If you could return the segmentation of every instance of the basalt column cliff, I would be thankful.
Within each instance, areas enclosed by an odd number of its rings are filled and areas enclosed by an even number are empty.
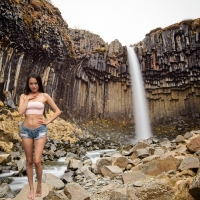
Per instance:
[[[126,47],[123,47],[117,39],[110,44],[105,43],[100,37],[87,31],[68,28],[67,24],[62,18],[58,9],[51,5],[50,1],[44,0],[0,0],[0,99],[3,100],[3,91],[9,90],[16,104],[18,103],[20,94],[24,92],[26,75],[31,72],[35,72],[41,74],[46,92],[53,97],[59,107],[66,116],[84,120],[91,119],[101,118],[119,122],[119,121],[132,122],[134,118],[133,111],[131,86]],[[187,20],[163,29],[159,28],[154,30],[147,34],[144,40],[135,45],[135,50],[138,56],[140,63],[146,90],[146,95],[148,100],[151,119],[152,122],[157,122],[161,119],[168,120],[172,120],[181,118],[194,119],[199,118],[200,100],[199,82],[200,66],[199,55],[200,57],[200,36],[199,32],[200,28],[200,19],[194,20]]]
[[[199,119],[200,103],[200,20],[199,18],[195,20],[186,20],[168,27],[164,29],[158,28],[147,34],[144,40],[136,45],[135,49],[137,53],[140,63],[146,90],[146,94],[149,104],[150,113],[152,121],[156,121],[163,118],[166,121],[174,118],[185,119],[183,118],[192,119]]]
[[[66,23],[62,18],[59,10],[51,5],[49,1],[35,0],[2,0],[0,4],[0,84],[1,100],[3,91],[9,90],[11,93],[15,102],[18,102],[20,94],[24,92],[26,75],[32,72],[41,73],[46,92],[50,94],[55,100],[61,110],[69,117],[74,117],[80,119],[105,118],[117,121],[119,119],[127,121],[133,120],[130,77],[126,57],[126,49],[116,40],[109,45],[102,40],[99,36],[86,31],[69,29]]]

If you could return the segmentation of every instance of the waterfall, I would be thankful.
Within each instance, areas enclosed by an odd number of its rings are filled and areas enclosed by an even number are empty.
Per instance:
[[[128,60],[129,64],[131,77],[132,87],[133,98],[134,110],[135,123],[136,137],[135,139],[139,140],[142,139],[147,139],[152,136],[150,124],[149,115],[146,97],[145,98],[145,93],[142,76],[141,74],[140,65],[138,59],[134,50],[132,47],[127,47],[128,56]]]

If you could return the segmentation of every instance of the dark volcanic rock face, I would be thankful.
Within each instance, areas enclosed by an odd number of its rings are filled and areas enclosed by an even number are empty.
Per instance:
[[[73,29],[69,29],[66,22],[62,18],[58,9],[53,6],[47,0],[1,0],[0,7],[0,100],[3,100],[3,91],[9,90],[11,93],[16,104],[25,87],[25,77],[31,72],[39,73],[42,77],[46,92],[53,97],[59,107],[67,117],[84,120],[93,119],[108,119],[119,123],[133,122],[134,117],[133,112],[131,84],[128,64],[126,47],[123,47],[117,39],[110,44],[105,43],[99,36],[88,31]],[[199,70],[200,64],[199,60],[200,52],[199,19],[194,20],[188,20],[171,26],[164,29],[159,28],[154,30],[147,34],[144,40],[137,44],[135,49],[141,64],[141,69],[143,76],[149,105],[149,109],[152,123],[156,123],[162,121],[177,121],[172,127],[178,130],[184,130],[186,126],[182,120],[185,119],[196,121],[199,117],[199,109],[200,103],[199,94]]]
[[[48,1],[34,0],[31,1],[13,0],[8,1],[4,0],[0,2],[0,25],[2,28],[0,34],[0,69],[1,73],[0,82],[0,92],[7,90],[11,91],[16,104],[18,102],[19,96],[24,91],[25,85],[25,77],[31,72],[35,72],[41,74],[46,92],[51,95],[67,117],[74,117],[80,119],[105,118],[118,121],[118,119],[130,121],[133,117],[132,108],[132,103],[129,73],[126,61],[126,49],[116,40],[109,45],[104,42],[99,36],[83,30],[78,30],[68,29],[67,25],[61,17],[59,10],[51,5]],[[2,94],[0,99],[3,100]]]
[[[58,72],[67,60],[74,55],[70,38],[67,34],[67,24],[62,18],[58,9],[54,7],[47,1],[32,0],[32,1],[12,0],[2,0],[0,3],[0,70],[1,73],[0,78],[0,84],[1,100],[3,99],[2,92],[6,90],[10,90],[17,104],[19,96],[23,91],[25,86],[25,77],[31,72],[35,72],[43,75],[45,68],[52,65],[55,77],[53,82],[57,83],[59,79],[59,74]]]
[[[200,28],[200,18],[195,20],[187,20],[170,26],[164,29],[159,28],[152,31],[146,35],[145,39],[136,45],[135,49],[137,53],[140,63],[146,90],[146,94],[149,102],[150,114],[153,120],[165,119],[174,117],[178,118],[197,119],[199,118],[200,104],[200,86],[199,82],[200,70],[200,36],[199,32]]]

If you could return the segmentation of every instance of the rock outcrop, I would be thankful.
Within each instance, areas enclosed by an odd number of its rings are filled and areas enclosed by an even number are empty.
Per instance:
[[[42,77],[46,92],[53,97],[59,107],[68,118],[74,118],[82,120],[97,119],[107,119],[112,121],[125,123],[134,121],[133,106],[129,66],[127,60],[127,51],[118,40],[114,40],[111,44],[107,44],[97,35],[84,30],[70,29],[67,24],[62,18],[58,9],[51,5],[49,1],[33,0],[29,1],[25,0],[1,0],[0,5],[0,99],[3,101],[3,91],[10,91],[16,105],[19,99],[20,94],[24,92],[26,75],[32,72],[39,73]],[[187,20],[163,29],[159,28],[154,30],[147,34],[144,40],[134,46],[137,53],[140,63],[146,90],[146,95],[148,100],[151,122],[156,123],[161,121],[168,122],[176,121],[173,128],[187,131],[185,125],[185,119],[196,121],[199,119],[199,68],[200,42],[199,29],[200,19],[194,20]],[[189,130],[200,128],[198,123],[192,126]]]
[[[136,45],[135,47],[140,63],[146,90],[146,95],[148,99],[151,118],[159,120],[159,119],[164,118],[165,120],[173,117],[198,119],[200,113],[199,101],[200,103],[199,90],[200,86],[199,81],[200,69],[199,71],[200,63],[200,18],[193,20],[186,20],[163,29],[159,28],[151,31],[146,35],[145,39]]]

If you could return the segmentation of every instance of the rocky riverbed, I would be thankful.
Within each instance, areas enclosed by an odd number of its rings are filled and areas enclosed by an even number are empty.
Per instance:
[[[114,140],[108,134],[103,137],[99,137],[88,129],[88,124],[81,126],[73,122],[58,118],[52,124],[48,125],[48,139],[44,150],[42,159],[43,165],[61,158],[66,169],[62,177],[59,178],[52,173],[47,173],[43,174],[43,196],[36,199],[49,199],[100,200],[145,200],[149,199],[154,200],[191,200],[200,199],[200,130],[184,132],[172,139],[164,137],[160,138],[154,137],[128,144],[124,143],[120,139]],[[23,120],[18,114],[16,110],[6,108],[1,102],[0,127],[0,175],[14,171],[14,177],[26,177],[25,162],[25,157],[23,149],[21,145],[21,139],[18,134]],[[28,185],[25,185],[21,190],[13,192],[10,187],[13,177],[0,178],[0,199],[25,199],[28,189]],[[87,152],[100,152],[100,157],[95,163]],[[109,153],[100,150],[108,150]],[[49,112],[47,117],[53,113]]]

